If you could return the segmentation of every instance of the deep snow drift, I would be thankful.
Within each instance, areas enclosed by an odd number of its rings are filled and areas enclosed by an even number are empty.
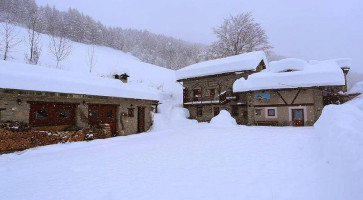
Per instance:
[[[351,101],[341,105],[330,105],[325,107],[321,117],[315,125],[316,129],[316,132],[320,139],[323,157],[326,163],[326,167],[323,173],[325,173],[327,178],[325,186],[331,190],[331,199],[343,199],[351,194],[360,194],[359,198],[345,198],[348,199],[363,199],[363,122],[363,95],[360,96]]]

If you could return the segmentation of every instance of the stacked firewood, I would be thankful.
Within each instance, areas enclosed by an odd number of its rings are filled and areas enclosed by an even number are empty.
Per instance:
[[[7,123],[0,124],[0,154],[5,153],[24,150],[35,147],[61,143],[75,142],[89,140],[98,139],[102,139],[111,137],[111,133],[109,131],[102,128],[94,128],[86,129],[75,131],[37,131],[31,130],[27,124],[15,123],[11,123],[9,122]]]

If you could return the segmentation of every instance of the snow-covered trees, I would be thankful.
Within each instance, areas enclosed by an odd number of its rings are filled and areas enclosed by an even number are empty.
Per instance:
[[[40,44],[41,34],[39,33],[41,30],[41,24],[39,10],[37,6],[34,6],[30,11],[30,15],[27,26],[28,28],[28,37],[26,41],[26,44],[30,52],[26,54],[26,58],[28,63],[31,64],[38,64],[41,52],[41,48]]]
[[[131,53],[142,61],[169,68],[176,69],[192,64],[201,60],[201,56],[205,46],[193,44],[167,36],[152,33],[143,30],[125,29],[117,27],[107,27],[88,16],[81,13],[75,9],[70,9],[66,12],[60,11],[53,7],[48,6],[44,7],[38,7],[34,0],[0,0],[0,15],[5,13],[15,18],[11,22],[14,24],[22,25],[28,27],[33,22],[40,21],[42,26],[41,28],[29,28],[30,32],[30,40],[26,42],[30,44],[38,37],[37,32],[52,35],[57,35],[61,34],[63,37],[74,41],[88,44],[108,46],[122,51]],[[40,49],[38,45],[33,48],[29,47],[28,62],[32,63],[32,55],[37,48]],[[34,15],[39,18],[34,21]],[[8,10],[9,4],[13,8]],[[34,7],[38,8],[35,14]],[[5,21],[1,17],[0,21]]]
[[[21,41],[18,37],[18,33],[16,32],[15,27],[8,18],[1,24],[0,29],[0,34],[2,38],[1,42],[2,46],[3,54],[3,60],[7,60],[9,54]]]
[[[95,55],[95,48],[94,46],[90,46],[87,53],[87,64],[89,68],[90,73],[91,73],[97,62],[97,59]]]
[[[262,50],[268,53],[268,51],[272,48],[269,43],[268,38],[265,32],[262,28],[260,24],[255,21],[251,13],[242,13],[242,14],[225,19],[223,24],[219,27],[215,28],[214,31],[218,39],[210,48],[209,53],[212,58],[217,58],[231,56],[253,51]]]
[[[72,45],[71,41],[67,39],[63,36],[62,35],[58,36],[52,35],[51,37],[50,35],[49,46],[49,53],[56,62],[56,68],[60,68],[59,63],[65,59],[71,54],[72,50]]]

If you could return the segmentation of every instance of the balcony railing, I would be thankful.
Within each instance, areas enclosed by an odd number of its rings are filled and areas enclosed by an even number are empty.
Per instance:
[[[194,105],[201,104],[222,104],[226,103],[231,100],[236,100],[237,98],[233,93],[232,91],[225,91],[221,93],[219,94],[221,95],[209,96],[200,96],[188,97],[184,96],[183,101],[184,99],[184,104]]]

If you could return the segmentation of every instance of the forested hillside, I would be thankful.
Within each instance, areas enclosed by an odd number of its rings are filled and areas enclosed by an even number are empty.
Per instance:
[[[172,69],[177,69],[200,61],[203,57],[205,47],[199,44],[195,44],[158,34],[156,34],[143,30],[125,29],[118,27],[107,27],[100,22],[95,20],[88,16],[81,13],[75,9],[70,9],[66,12],[60,11],[53,7],[48,6],[44,7],[38,6],[34,0],[0,0],[0,20],[28,28],[29,30],[34,29],[38,32],[50,35],[61,36],[69,39],[75,42],[105,46],[131,53],[142,61]]]

